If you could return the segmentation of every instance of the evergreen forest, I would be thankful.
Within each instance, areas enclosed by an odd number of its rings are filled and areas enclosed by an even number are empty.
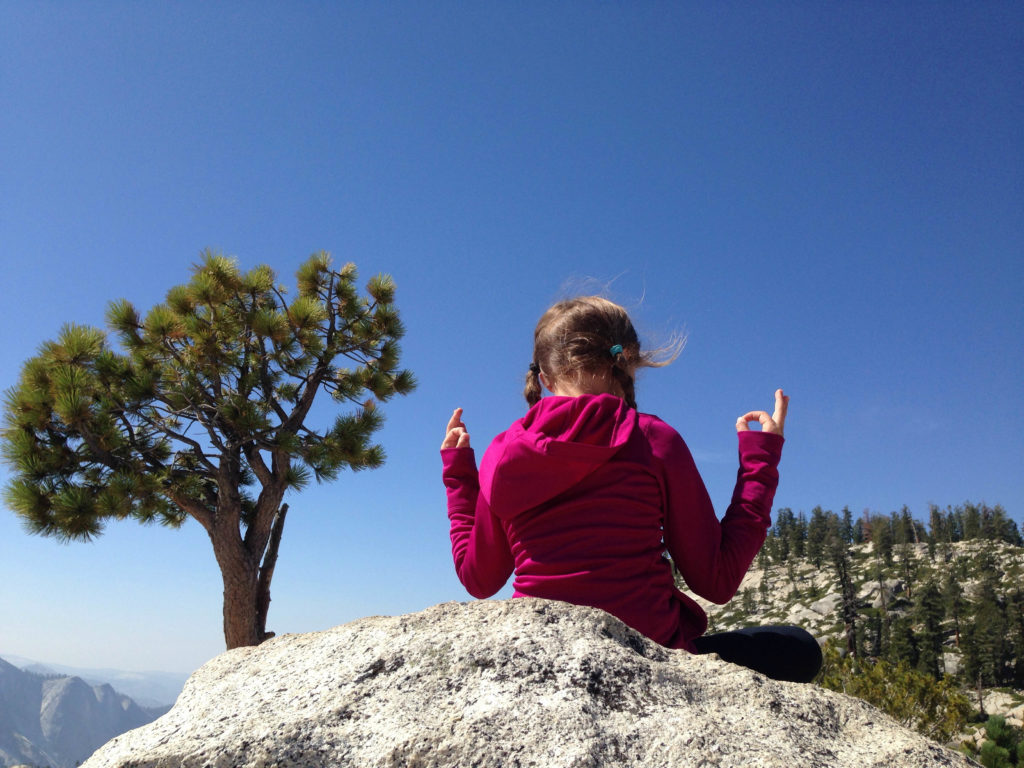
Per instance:
[[[700,601],[709,615],[709,632],[760,624],[797,624],[824,641],[825,662],[819,684],[865,699],[903,723],[940,742],[957,746],[989,768],[1024,767],[1024,552],[1020,528],[1001,506],[970,502],[944,508],[930,506],[926,523],[915,518],[908,507],[886,514],[867,512],[855,516],[848,507],[836,512],[816,506],[809,515],[786,508],[778,509],[763,547],[734,599],[723,607]]]

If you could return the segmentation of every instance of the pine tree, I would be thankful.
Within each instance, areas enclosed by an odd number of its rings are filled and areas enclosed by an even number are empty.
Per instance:
[[[887,595],[887,588],[883,576],[882,562],[878,559],[878,553],[876,549],[876,557],[874,565],[874,578],[878,584],[880,608],[878,614],[880,621],[877,638],[874,647],[874,656],[888,655],[889,651],[891,632]]]
[[[891,630],[889,650],[887,655],[888,659],[895,663],[904,663],[911,668],[917,667],[919,658],[918,641],[909,618],[900,616],[891,622]]]
[[[794,599],[799,599],[801,594],[797,582],[797,578],[793,559],[789,559],[786,566],[787,572],[787,577],[791,586],[790,597]]]
[[[749,617],[757,611],[757,603],[755,589],[748,587],[743,590],[741,598],[741,604],[743,612]]]
[[[1007,622],[997,591],[998,580],[1000,575],[992,561],[979,557],[981,577],[971,608],[971,621],[967,623],[962,637],[964,662],[964,669],[967,679],[979,681],[983,685],[999,685],[1005,682],[1006,674],[1005,668],[1009,658],[1010,645],[1007,641]]]
[[[903,504],[900,512],[899,523],[903,531],[901,536],[903,543],[911,543],[916,544],[920,543],[920,538],[918,529],[918,525],[914,519],[908,506]]]
[[[114,351],[102,330],[69,324],[24,365],[18,384],[6,394],[3,455],[14,471],[4,498],[32,533],[68,540],[88,540],[100,534],[106,522],[129,518],[179,527],[191,516],[207,531],[224,580],[224,638],[229,649],[264,641],[271,582],[287,510],[285,491],[336,478],[341,470],[378,467],[384,460],[383,448],[370,440],[383,421],[376,403],[413,390],[413,375],[398,368],[399,341],[404,331],[394,304],[394,283],[384,274],[369,280],[366,298],[358,295],[353,264],[334,270],[326,253],[314,255],[298,269],[298,294],[289,302],[268,266],[242,273],[234,260],[206,252],[187,284],[176,286],[144,318],[125,299],[111,303],[106,318],[125,352]],[[315,399],[322,390],[340,404],[355,403],[356,411],[338,416],[330,427],[319,431],[306,423]]]
[[[884,652],[883,623],[881,613],[876,609],[871,609],[867,614],[866,621],[868,625],[868,629],[865,652],[862,656],[868,656],[874,658],[881,658]]]
[[[796,521],[791,509],[784,507],[777,511],[775,524],[772,530],[772,540],[776,554],[775,562],[779,564],[787,562],[790,552],[790,545],[793,535],[791,531]]]
[[[766,570],[769,565],[771,560],[768,545],[771,537],[770,536],[766,538],[765,543],[758,552],[756,559],[757,567],[762,570]]]
[[[932,504],[929,507],[929,529],[927,538],[929,559],[934,562],[937,550],[940,545],[946,545],[948,542],[948,533],[943,515],[936,505]]]
[[[937,679],[940,677],[940,669],[942,658],[942,645],[943,641],[942,624],[944,613],[941,592],[935,583],[929,580],[919,591],[915,607],[914,618],[918,625],[917,640],[918,657],[917,664],[918,670]]]
[[[963,536],[964,540],[974,540],[980,538],[982,531],[980,510],[978,506],[971,503],[966,503],[962,508],[958,507],[963,520]]]
[[[1008,628],[1008,640],[1010,644],[1010,654],[1014,660],[1013,673],[1013,685],[1017,688],[1024,688],[1024,589],[1017,587],[1007,597],[1006,616]]]
[[[824,664],[819,678],[821,686],[866,700],[906,726],[911,727],[929,738],[942,742],[948,741],[963,730],[971,710],[967,700],[949,680],[938,681],[913,669],[905,663],[892,663],[884,660],[870,661],[841,655],[832,643],[827,643],[823,650]]]
[[[881,558],[886,567],[892,568],[893,564],[894,533],[891,519],[887,516],[879,515],[872,515],[870,523],[871,542],[876,556]]]
[[[912,598],[918,570],[918,563],[914,550],[908,541],[899,545],[899,570],[902,581],[906,588],[908,597]]]
[[[829,532],[829,517],[832,513],[825,512],[819,505],[812,510],[811,518],[808,524],[806,543],[806,556],[817,568],[821,567],[825,552],[826,539]]]
[[[1024,757],[1024,732],[1019,728],[1009,725],[1002,716],[993,715],[986,720],[985,729],[986,740],[980,745],[979,758],[984,768],[1013,768],[1020,765]]]
[[[840,529],[841,539],[847,545],[854,543],[854,528],[852,512],[848,506],[844,506],[842,510],[842,520]]]
[[[962,515],[958,514],[955,509],[947,505],[945,512],[943,512],[946,535],[951,543],[958,542],[963,540],[963,522]]]
[[[798,516],[794,519],[788,529],[789,551],[790,555],[797,558],[803,558],[806,553],[807,521],[803,512],[800,512]]]
[[[961,617],[965,614],[966,602],[960,580],[957,573],[957,569],[951,568],[947,572],[943,587],[942,596],[946,615],[953,620],[955,645],[959,649],[961,642]]]
[[[768,567],[764,567],[761,572],[761,578],[759,584],[759,590],[760,602],[764,607],[769,607],[770,585],[770,573]]]
[[[861,517],[853,524],[853,529],[852,540],[854,544],[861,544],[870,540],[870,526],[868,512],[865,510]]]
[[[857,621],[858,615],[855,590],[851,573],[851,564],[848,550],[839,529],[833,532],[829,544],[830,558],[840,586],[841,604],[841,609],[844,625],[847,653],[856,656],[861,654],[862,649],[858,647],[857,636],[858,628]]]

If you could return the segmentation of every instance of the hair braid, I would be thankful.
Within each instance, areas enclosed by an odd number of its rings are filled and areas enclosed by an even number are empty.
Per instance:
[[[623,351],[614,356],[611,370],[614,378],[622,390],[624,399],[626,403],[630,408],[637,409],[635,397],[635,385],[634,378],[629,372],[630,368],[627,359],[626,353]]]
[[[528,403],[531,407],[541,400],[542,392],[541,384],[539,379],[540,367],[535,363],[531,363],[526,379],[526,384],[524,390],[524,396]]]

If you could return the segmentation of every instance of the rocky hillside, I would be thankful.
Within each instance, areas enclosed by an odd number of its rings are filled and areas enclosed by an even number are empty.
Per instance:
[[[1024,619],[1018,593],[1024,584],[1024,548],[999,541],[970,540],[939,545],[909,542],[892,548],[888,559],[870,542],[845,546],[849,585],[845,615],[842,582],[834,559],[825,551],[816,563],[809,556],[791,553],[784,559],[761,554],[747,575],[735,598],[723,607],[699,600],[709,615],[712,632],[759,624],[797,624],[824,641],[830,640],[845,652],[851,642],[860,654],[905,659],[913,666],[925,668],[927,622],[935,622],[935,642],[940,649],[934,666],[938,676],[958,681],[981,720],[981,713],[1006,715],[1010,724],[1024,727],[1024,692],[1019,684],[1021,631]],[[1000,638],[981,636],[988,621]],[[1005,659],[996,659],[996,641]]]
[[[597,609],[532,599],[443,604],[409,616],[366,618],[325,632],[281,636],[259,646],[226,652],[195,672],[172,710],[158,721],[113,740],[86,762],[83,768],[197,768],[201,766],[355,768],[442,768],[473,765],[560,768],[704,766],[795,766],[935,768],[969,766],[967,759],[903,727],[860,700],[810,685],[777,682],[714,657],[664,649]]]
[[[167,709],[143,709],[128,697],[118,693],[108,685],[91,686],[77,677],[47,677],[22,670],[0,659],[0,766],[25,764],[55,768],[71,768],[87,758],[95,749],[115,736],[152,721]]]

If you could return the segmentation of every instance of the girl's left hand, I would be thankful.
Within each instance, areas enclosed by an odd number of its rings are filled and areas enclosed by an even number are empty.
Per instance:
[[[447,425],[446,430],[446,434],[441,446],[441,449],[470,447],[470,436],[461,418],[463,412],[463,408],[456,408]]]
[[[785,419],[788,408],[789,397],[785,396],[782,389],[777,389],[775,395],[775,413],[770,417],[766,411],[751,411],[737,419],[736,426],[737,432],[750,431],[748,422],[757,421],[761,424],[761,431],[776,434],[783,437]]]

